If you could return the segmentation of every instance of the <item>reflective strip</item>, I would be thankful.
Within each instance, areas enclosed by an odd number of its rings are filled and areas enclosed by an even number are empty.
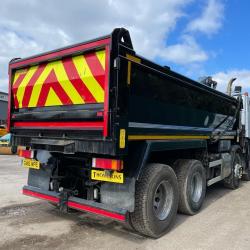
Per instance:
[[[126,134],[126,130],[124,129],[120,129],[120,135],[119,146],[122,150],[123,149],[125,148]]]
[[[51,88],[50,88],[45,104],[45,106],[52,106],[56,104],[57,105],[62,105],[62,103],[58,96],[56,95],[55,91]]]
[[[55,203],[59,203],[59,198],[52,196],[40,193],[25,189],[23,189],[23,194],[25,195],[34,197],[39,198],[41,199],[50,201]]]
[[[56,76],[60,84],[71,100],[73,104],[75,104],[84,103],[84,102],[79,94],[73,86],[71,82],[70,82],[63,66],[62,61],[57,61],[53,63],[53,67],[55,71]]]
[[[51,64],[48,64],[44,69],[40,76],[39,76],[37,80],[34,84],[33,89],[29,102],[28,107],[35,107],[37,106],[40,94],[43,84],[44,83],[46,79],[49,75],[52,69],[51,66]]]
[[[83,204],[77,203],[72,201],[68,201],[68,206],[75,209],[88,212],[99,215],[113,219],[121,221],[125,221],[126,220],[126,216],[122,214],[120,214],[105,210],[99,208],[93,207]]]
[[[73,58],[73,61],[76,68],[80,77],[96,100],[98,102],[104,102],[104,91],[102,88],[93,76],[91,71],[88,65],[84,56],[80,55]]]
[[[51,106],[92,103],[100,103],[104,102],[104,92],[105,78],[106,50],[101,50],[96,52],[87,53],[83,55],[75,56],[38,65],[15,71],[13,79],[13,94],[15,102],[15,108]]]
[[[24,78],[18,88],[17,93],[17,97],[19,105],[19,108],[22,108],[22,101],[24,97],[24,95],[25,89],[30,80],[36,71],[38,67],[39,66],[32,66],[27,72]]]
[[[14,102],[15,108],[19,108],[19,102],[17,98],[17,93],[18,89],[24,78],[26,74],[27,73],[23,73],[21,74],[16,74],[19,75],[15,77],[17,78],[14,80],[13,92]]]
[[[28,107],[30,99],[33,89],[35,83],[44,69],[46,65],[47,64],[42,64],[40,65],[39,65],[37,70],[36,71],[33,75],[29,82],[25,88],[24,97],[22,101],[22,107]]]
[[[105,61],[106,59],[105,54],[105,50],[100,50],[102,51],[98,51],[97,50],[96,55],[98,58],[98,59],[100,62],[102,66],[103,70],[105,70]]]

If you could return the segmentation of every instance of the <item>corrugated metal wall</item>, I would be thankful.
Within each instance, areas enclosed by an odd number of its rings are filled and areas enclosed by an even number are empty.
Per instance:
[[[8,103],[4,101],[0,101],[0,120],[5,120],[7,119],[7,115]]]

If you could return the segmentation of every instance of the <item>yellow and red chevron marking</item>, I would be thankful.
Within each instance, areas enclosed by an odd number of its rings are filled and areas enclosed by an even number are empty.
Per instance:
[[[105,50],[98,51],[76,56],[68,57],[64,59],[41,64],[36,66],[31,66],[27,68],[15,71],[13,79],[12,89],[13,93],[15,108],[37,107],[50,106],[66,105],[90,103],[104,103],[105,69],[105,58],[106,60]]]

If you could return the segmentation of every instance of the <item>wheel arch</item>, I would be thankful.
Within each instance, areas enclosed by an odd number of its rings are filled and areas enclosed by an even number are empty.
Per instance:
[[[160,163],[172,166],[175,160],[179,159],[181,154],[183,158],[187,158],[187,156],[191,158],[197,158],[201,157],[202,153],[207,151],[207,140],[182,140],[160,141],[147,140],[142,142],[133,142],[129,147],[129,156],[127,160],[128,169],[127,175],[132,178],[138,179],[146,165],[149,163]]]

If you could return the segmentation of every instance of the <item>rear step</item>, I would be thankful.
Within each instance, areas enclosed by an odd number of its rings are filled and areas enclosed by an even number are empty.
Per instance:
[[[114,208],[108,205],[96,202],[83,199],[70,196],[68,200],[67,205],[70,209],[71,208],[81,211],[87,212],[109,218],[119,221],[124,222],[126,221],[127,210],[118,208]],[[24,195],[31,196],[37,198],[42,199],[58,204],[60,203],[60,194],[55,192],[49,191],[44,191],[38,188],[29,186],[24,186],[23,189],[23,193]]]

